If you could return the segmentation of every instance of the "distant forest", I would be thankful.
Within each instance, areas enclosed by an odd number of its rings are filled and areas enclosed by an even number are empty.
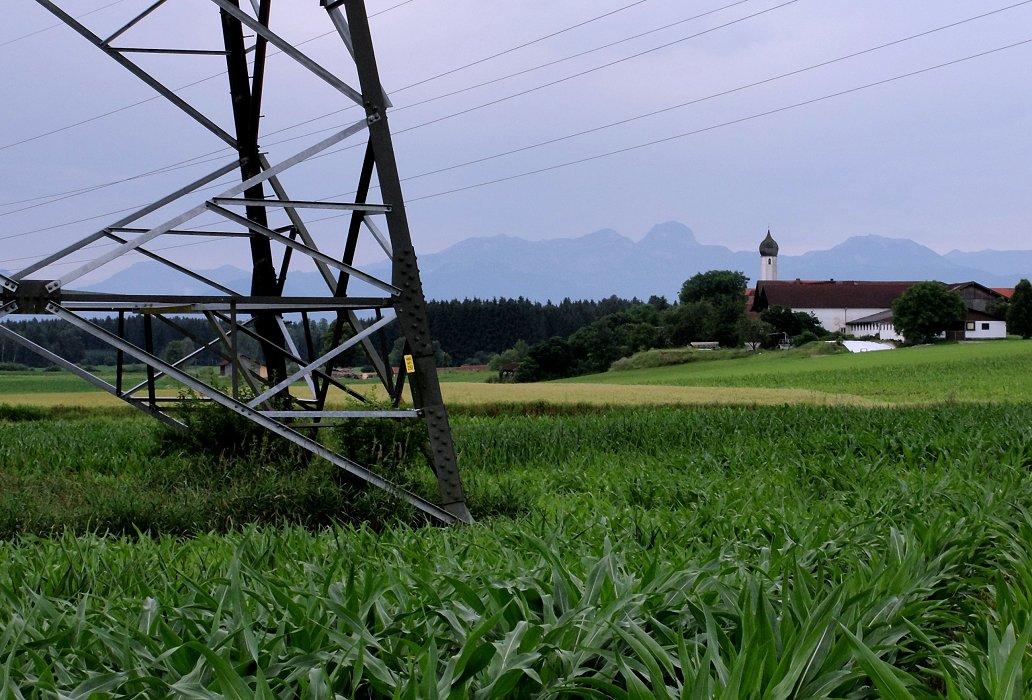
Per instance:
[[[453,365],[486,363],[491,356],[513,347],[519,340],[531,345],[556,337],[564,338],[605,316],[624,311],[643,302],[614,297],[598,301],[588,300],[544,304],[522,298],[510,299],[431,301],[427,303],[427,314],[432,336]],[[34,342],[76,363],[91,365],[113,365],[117,354],[107,345],[78,329],[57,319],[5,320],[4,325]],[[194,350],[194,345],[179,328],[201,338],[212,338],[212,332],[206,320],[194,317],[174,317],[169,319],[178,329],[157,319],[153,319],[154,354],[174,362]],[[288,329],[304,360],[310,360],[308,342],[317,354],[332,334],[333,323],[325,319],[310,319],[307,337],[300,321],[288,324]],[[8,339],[0,338],[0,364],[46,367],[50,361]],[[145,335],[143,316],[133,315],[125,318],[124,337],[143,348]],[[359,349],[341,359],[344,365],[361,366],[369,362]],[[211,365],[218,363],[218,356],[208,352],[197,355],[192,364]],[[119,331],[117,318],[94,319],[96,324],[113,333]],[[246,355],[257,356],[257,343],[242,338],[240,348]],[[387,347],[393,346],[398,337],[398,329],[392,324],[387,327]]]

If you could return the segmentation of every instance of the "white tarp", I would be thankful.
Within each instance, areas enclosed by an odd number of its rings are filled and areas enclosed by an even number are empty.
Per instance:
[[[884,350],[890,350],[896,348],[892,344],[869,341],[846,340],[841,343],[851,352],[862,352]]]

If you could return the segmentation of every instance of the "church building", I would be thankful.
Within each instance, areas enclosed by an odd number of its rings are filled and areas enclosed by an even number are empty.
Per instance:
[[[892,302],[917,281],[868,281],[804,280],[781,281],[777,279],[778,245],[769,231],[759,246],[760,260],[760,274],[751,299],[750,310],[758,313],[771,306],[780,306],[814,315],[825,329],[861,337],[872,336],[885,340],[903,340],[893,326]],[[1006,321],[991,314],[992,306],[1006,296],[1000,292],[971,281],[946,285],[961,294],[969,309],[962,327],[948,331],[946,336],[951,339],[989,339],[1006,337]]]

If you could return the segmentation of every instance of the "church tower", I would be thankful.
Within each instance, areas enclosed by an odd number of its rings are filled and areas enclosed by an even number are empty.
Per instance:
[[[772,237],[769,229],[766,236],[759,246],[759,251],[761,258],[761,268],[759,278],[760,281],[777,281],[777,257],[779,248],[777,243]]]

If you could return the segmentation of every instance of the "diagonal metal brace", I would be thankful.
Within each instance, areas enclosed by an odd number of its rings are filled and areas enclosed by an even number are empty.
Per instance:
[[[260,412],[213,389],[202,381],[109,332],[55,304],[49,304],[46,311],[97,337],[149,366],[162,370],[166,375],[205,396],[214,402],[244,417],[318,456],[323,458],[347,472],[409,503],[418,509],[444,523],[451,524],[461,520],[468,522],[472,520],[459,517],[386,479],[365,467],[330,450],[319,443],[264,415]]]

